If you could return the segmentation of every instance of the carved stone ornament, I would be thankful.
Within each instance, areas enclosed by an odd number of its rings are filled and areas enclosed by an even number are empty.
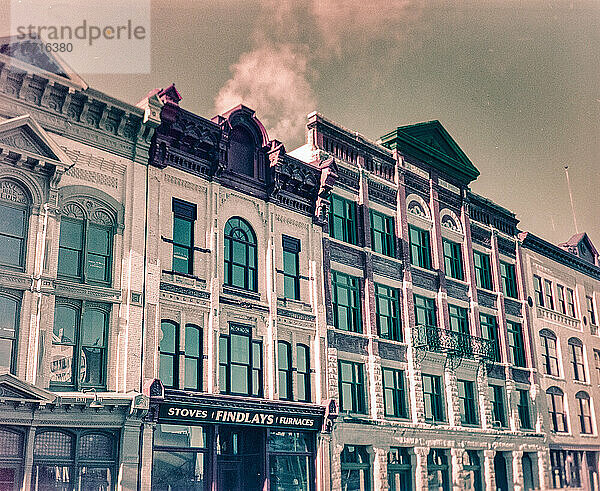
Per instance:
[[[113,225],[116,221],[114,212],[107,209],[104,205],[93,199],[85,197],[87,198],[80,198],[76,201],[70,201],[63,204],[61,212],[62,216],[68,216],[77,219],[87,219],[94,223],[107,226]]]
[[[30,202],[25,191],[17,184],[9,180],[2,180],[0,183],[0,200],[15,203],[27,205]]]

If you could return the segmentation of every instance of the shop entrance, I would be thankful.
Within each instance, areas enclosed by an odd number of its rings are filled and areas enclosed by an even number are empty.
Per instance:
[[[217,491],[258,491],[263,489],[265,478],[265,438],[266,430],[261,428],[247,428],[221,425],[217,427],[216,444],[216,454]]]

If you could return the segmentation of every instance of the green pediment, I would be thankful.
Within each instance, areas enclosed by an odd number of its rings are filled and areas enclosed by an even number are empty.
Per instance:
[[[396,149],[401,153],[414,157],[430,165],[442,173],[453,177],[463,184],[468,184],[479,176],[479,172],[473,164],[445,129],[438,120],[399,127],[381,138],[381,144],[392,150]]]

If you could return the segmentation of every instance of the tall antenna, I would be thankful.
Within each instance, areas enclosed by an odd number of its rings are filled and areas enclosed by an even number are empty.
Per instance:
[[[576,217],[574,206],[572,191],[570,181],[568,170],[568,165],[564,166],[565,171],[568,188],[569,195],[574,224],[576,233],[578,234],[579,232]]]

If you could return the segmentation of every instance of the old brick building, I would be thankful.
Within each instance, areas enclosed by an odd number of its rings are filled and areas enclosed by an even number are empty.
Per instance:
[[[550,488],[576,488],[594,490],[600,489],[598,477],[598,460],[600,449],[597,430],[598,402],[600,398],[600,338],[598,334],[598,297],[600,290],[600,271],[597,252],[586,233],[577,234],[564,244],[553,245],[530,233],[524,233],[521,237],[523,245],[523,257],[528,293],[530,323],[535,346],[541,397],[545,398],[544,427],[549,437],[549,456]]]
[[[339,401],[340,413],[332,436],[332,489],[522,489],[545,488],[548,462],[540,408],[540,391],[534,375],[532,344],[524,311],[525,283],[520,263],[521,253],[514,214],[469,191],[469,184],[479,173],[438,121],[397,128],[376,144],[314,113],[308,117],[307,144],[290,153],[308,161],[324,154],[335,158],[337,178],[330,201],[328,228],[324,240],[325,292],[328,334],[326,389],[329,397]]]

